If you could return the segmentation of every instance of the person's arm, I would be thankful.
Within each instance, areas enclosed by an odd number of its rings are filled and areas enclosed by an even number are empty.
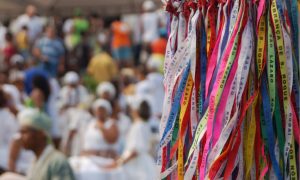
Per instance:
[[[125,155],[120,157],[116,162],[117,165],[120,166],[121,166],[127,163],[133,159],[137,157],[138,153],[139,152],[133,151],[130,152]]]
[[[8,170],[14,172],[16,171],[16,163],[20,153],[22,147],[21,146],[21,141],[19,137],[15,137],[17,138],[14,138],[11,144],[9,151],[9,155]]]
[[[35,57],[39,60],[43,61],[47,61],[49,59],[45,56],[43,56],[43,55],[39,47],[40,47],[40,42],[37,42],[34,46],[32,52],[33,56]]]
[[[102,132],[103,135],[105,140],[109,143],[111,144],[115,143],[118,139],[119,134],[118,129],[118,127],[114,124],[109,128],[105,128],[104,125],[103,125],[99,127]]]
[[[60,57],[59,62],[58,68],[58,72],[63,73],[65,70],[65,59],[64,55]]]
[[[75,129],[71,130],[69,131],[71,132],[69,132],[67,140],[66,145],[63,150],[63,151],[67,156],[71,155],[70,152],[71,152],[71,148],[73,139],[77,132],[77,130]]]

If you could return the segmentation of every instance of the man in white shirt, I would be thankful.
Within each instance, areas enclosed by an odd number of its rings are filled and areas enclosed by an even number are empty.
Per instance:
[[[43,28],[43,21],[41,17],[36,16],[36,11],[37,13],[36,7],[32,5],[28,5],[26,8],[25,14],[22,15],[17,18],[12,25],[12,30],[14,33],[18,33],[24,25],[28,27],[28,34],[30,43],[33,43],[38,37],[42,32]]]

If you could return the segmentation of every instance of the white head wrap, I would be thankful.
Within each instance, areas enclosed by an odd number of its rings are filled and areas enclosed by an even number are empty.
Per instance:
[[[72,71],[71,71],[67,73],[66,73],[64,77],[64,83],[68,85],[73,84],[77,84],[79,81],[79,77],[77,73]]]
[[[21,126],[26,126],[31,127],[37,130],[43,131],[46,135],[48,135],[50,134],[51,126],[51,121],[49,117],[44,113],[36,109],[29,108],[29,109],[22,110],[18,115],[17,117]]]
[[[24,61],[24,57],[18,54],[16,54],[12,56],[10,62],[11,60],[11,64],[14,65],[16,65],[18,63],[24,63],[25,59]]]
[[[110,96],[110,100],[111,99],[115,98],[116,94],[116,90],[113,84],[109,82],[103,82],[99,84],[96,91],[97,95],[100,97],[106,92],[108,92]]]
[[[97,99],[93,104],[92,109],[93,107],[94,112],[95,111],[99,108],[101,107],[105,109],[106,109],[107,112],[110,116],[112,112],[112,108],[111,105],[107,100],[101,99]]]

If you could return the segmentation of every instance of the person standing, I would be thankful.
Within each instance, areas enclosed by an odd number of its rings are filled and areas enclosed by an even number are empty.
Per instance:
[[[27,26],[28,28],[28,35],[29,43],[32,45],[35,41],[41,34],[43,29],[44,23],[41,17],[39,17],[35,14],[37,14],[37,10],[35,6],[33,5],[28,5],[24,14],[18,17],[13,23],[11,28],[14,33],[15,34],[21,31],[21,30],[23,26]]]
[[[47,26],[45,32],[45,36],[36,42],[33,52],[34,56],[40,61],[41,68],[45,71],[52,77],[56,77],[58,74],[58,72],[60,72],[64,71],[64,56],[65,50],[62,41],[56,36],[56,32],[54,27],[50,26]]]
[[[111,27],[113,35],[112,44],[112,52],[114,59],[118,60],[119,67],[123,67],[121,66],[126,65],[128,66],[131,65],[132,57],[131,47],[130,36],[130,29],[128,25],[120,20],[120,17],[118,17],[117,20],[112,23]]]
[[[117,66],[113,59],[112,58],[106,51],[103,50],[99,52],[99,53],[92,57],[92,58],[89,63],[87,69],[87,73],[97,82],[95,83],[100,83],[106,81],[110,81],[114,79],[117,75]]]
[[[146,1],[145,0],[142,6],[143,10],[142,19],[142,40],[144,44],[149,46],[151,42],[152,42],[159,37],[159,30],[160,22],[158,14],[155,12],[156,8],[156,7],[153,1],[149,0]]]
[[[28,34],[28,30],[27,26],[23,26],[21,30],[22,31],[19,31],[16,35],[16,44],[20,53],[23,57],[25,60],[29,60],[28,59],[30,55],[29,50],[29,43]]]

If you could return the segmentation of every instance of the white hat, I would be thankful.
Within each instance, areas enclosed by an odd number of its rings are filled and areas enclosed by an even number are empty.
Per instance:
[[[155,3],[151,0],[148,0],[144,1],[144,2],[142,6],[143,10],[147,11],[151,11],[155,9],[156,7]]]
[[[18,63],[24,63],[25,59],[24,61],[24,57],[18,54],[16,54],[12,56],[10,60],[12,65],[16,65]]]
[[[107,100],[103,99],[97,99],[93,104],[92,109],[93,107],[94,112],[95,111],[99,108],[102,107],[106,109],[104,110],[106,110],[108,114],[112,114],[112,109],[111,105]]]
[[[97,87],[97,91],[96,89],[97,96],[101,97],[105,92],[108,92],[110,96],[110,100],[111,99],[115,98],[116,94],[116,90],[113,84],[109,82],[104,82],[100,83]]]
[[[66,73],[64,77],[64,83],[68,85],[73,84],[77,84],[79,81],[79,77],[77,73],[73,71],[69,71],[71,72]]]

